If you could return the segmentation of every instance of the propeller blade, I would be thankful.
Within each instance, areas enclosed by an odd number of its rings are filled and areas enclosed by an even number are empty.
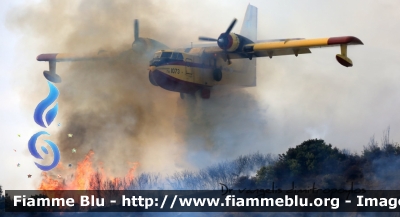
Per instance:
[[[228,28],[225,33],[228,34],[229,34],[235,25],[235,24],[237,20],[235,17],[234,19]]]
[[[138,19],[135,19],[134,22],[134,40],[136,41],[139,37],[139,23]]]
[[[217,41],[217,39],[212,38],[208,37],[204,37],[200,36],[199,39],[199,40],[204,41]]]

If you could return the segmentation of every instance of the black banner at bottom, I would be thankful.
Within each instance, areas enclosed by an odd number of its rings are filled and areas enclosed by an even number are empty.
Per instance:
[[[5,212],[11,212],[400,212],[400,191],[354,189],[356,190],[309,190],[305,191],[293,190],[265,190],[261,189],[249,190],[245,189],[239,190],[224,190],[204,190],[199,191],[177,190],[144,190],[120,191],[116,190],[96,191],[72,191],[67,190],[57,191],[24,191],[18,190],[6,191]]]

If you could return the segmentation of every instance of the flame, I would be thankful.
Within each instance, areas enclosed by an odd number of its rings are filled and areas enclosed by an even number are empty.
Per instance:
[[[94,152],[93,151],[89,151],[89,153],[85,156],[84,160],[79,163],[78,162],[77,168],[75,172],[75,177],[72,183],[72,187],[74,187],[74,189],[68,189],[71,190],[86,190],[88,187],[88,180],[93,176],[94,172],[92,165],[92,158],[94,154]]]
[[[73,174],[69,175],[65,177],[57,178],[58,174],[52,175],[46,172],[42,172],[42,180],[38,189],[39,190],[124,190],[134,181],[136,169],[139,164],[137,163],[128,162],[129,170],[125,177],[113,177],[109,175],[104,171],[103,164],[99,163],[97,168],[94,168],[93,163],[93,157],[95,153],[91,150],[85,157],[83,160],[78,163],[76,169]],[[60,174],[65,174],[66,169],[61,163],[51,172],[54,173],[60,172]]]
[[[62,183],[58,180],[54,179],[50,176],[46,173],[48,172],[42,172],[42,181],[39,187],[39,190],[64,190],[64,187]]]

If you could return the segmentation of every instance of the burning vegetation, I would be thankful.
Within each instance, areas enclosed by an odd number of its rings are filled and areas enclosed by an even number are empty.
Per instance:
[[[128,188],[134,181],[134,174],[139,163],[129,163],[129,169],[127,173],[124,177],[113,177],[105,172],[101,162],[95,166],[93,161],[94,151],[91,150],[76,166],[72,171],[67,168],[60,163],[54,171],[50,174],[46,172],[42,172],[42,180],[38,189],[39,190],[123,190]],[[51,175],[59,173],[64,175],[56,175],[58,176]]]
[[[146,173],[136,174],[139,163],[129,163],[130,168],[125,176],[117,178],[107,174],[100,163],[96,168],[93,163],[94,152],[90,151],[81,162],[79,162],[72,174],[60,179],[46,173],[42,173],[42,181],[38,190],[143,190],[162,189],[185,190],[205,190],[220,189],[220,183],[235,188],[270,188],[273,184],[282,189],[291,188],[293,183],[298,188],[308,188],[314,184],[318,188],[348,188],[352,185],[370,190],[387,189],[396,189],[400,176],[395,172],[400,164],[400,144],[389,141],[389,128],[384,134],[381,145],[377,143],[375,139],[371,138],[370,142],[364,149],[361,155],[338,149],[320,139],[308,140],[278,156],[266,155],[258,153],[241,156],[234,160],[219,163],[212,166],[195,171],[186,170],[174,173],[163,178],[158,174]],[[66,168],[62,165],[57,167],[55,172],[65,172]]]

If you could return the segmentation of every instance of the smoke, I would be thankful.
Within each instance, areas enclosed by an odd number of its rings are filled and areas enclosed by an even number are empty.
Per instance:
[[[257,148],[264,144],[265,130],[267,122],[264,117],[265,110],[260,106],[251,93],[239,88],[235,89],[231,87],[217,86],[213,90],[210,100],[194,99],[190,99],[180,102],[180,108],[186,109],[187,115],[184,137],[190,153],[187,154],[188,161],[197,166],[209,165],[227,159],[231,160],[241,154],[246,154],[251,153],[254,149],[250,151],[249,146]]]
[[[132,162],[139,162],[138,172],[155,172],[170,173],[188,168],[204,167],[225,159],[232,159],[241,154],[251,153],[247,149],[248,144],[256,147],[261,145],[266,122],[263,118],[263,110],[252,95],[244,89],[234,89],[230,87],[218,87],[213,89],[209,100],[204,100],[196,96],[181,100],[178,93],[170,92],[150,84],[147,71],[148,61],[130,50],[130,44],[133,40],[132,25],[134,17],[140,19],[140,36],[153,38],[167,44],[171,44],[179,38],[167,35],[170,26],[164,24],[171,21],[154,20],[154,14],[162,13],[162,6],[148,1],[121,1],[72,2],[68,1],[44,1],[10,14],[8,26],[31,35],[23,43],[28,47],[33,47],[41,53],[58,51],[75,52],[96,51],[100,49],[120,51],[122,55],[115,60],[62,63],[57,63],[57,71],[64,81],[56,86],[60,89],[58,122],[62,124],[51,134],[57,136],[57,143],[60,149],[63,165],[76,164],[92,149],[95,153],[95,162],[103,167],[106,172],[115,176],[124,176]],[[31,90],[40,89],[30,93],[31,102],[27,103],[32,108],[45,94],[43,77],[36,76],[29,80]],[[180,37],[193,37],[190,33],[182,32]],[[72,153],[72,148],[76,148],[76,153]]]

